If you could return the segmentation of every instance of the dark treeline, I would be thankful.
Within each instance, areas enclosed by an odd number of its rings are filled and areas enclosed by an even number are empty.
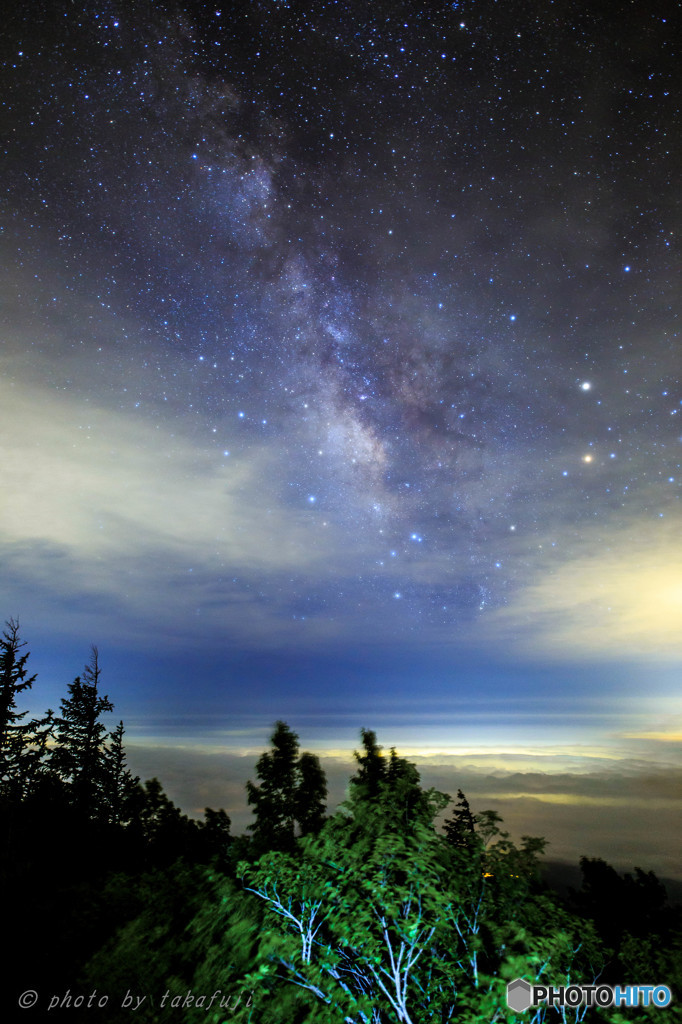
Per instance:
[[[103,723],[115,706],[103,692],[98,649],[68,688],[59,710],[31,719],[22,707],[35,680],[17,622],[10,619],[0,640],[0,789],[2,906],[8,950],[3,957],[2,1020],[249,1022],[256,1024],[424,1024],[529,1021],[676,1021],[682,992],[682,923],[679,909],[668,906],[664,887],[650,871],[621,875],[600,859],[581,859],[582,885],[561,897],[543,881],[540,859],[545,841],[527,835],[514,844],[495,811],[474,812],[460,789],[456,799],[422,787],[416,767],[392,749],[385,754],[373,732],[364,729],[346,801],[333,815],[326,812],[326,778],[317,757],[300,750],[297,735],[283,722],[276,722],[269,749],[258,759],[246,796],[255,816],[246,836],[232,836],[226,812],[206,808],[202,822],[187,817],[170,801],[157,778],[142,783],[127,769],[123,722],[110,731]],[[516,978],[544,985],[667,985],[673,993],[669,1007],[539,1009],[516,1015],[507,1006],[506,985]],[[434,824],[446,812],[443,830]]]

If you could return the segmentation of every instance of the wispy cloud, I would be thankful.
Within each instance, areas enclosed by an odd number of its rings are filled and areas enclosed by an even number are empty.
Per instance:
[[[248,458],[220,460],[219,453],[203,450],[164,424],[155,426],[141,417],[137,421],[72,397],[3,384],[0,391],[0,428],[2,432],[4,473],[11,486],[0,513],[0,526],[7,541],[37,540],[65,547],[85,559],[116,557],[125,552],[134,557],[154,548],[183,557],[195,555],[200,562],[211,557],[214,565],[273,569],[312,564],[323,557],[304,533],[303,517],[284,508],[269,483],[267,450],[251,451]]]
[[[346,546],[331,523],[310,526],[312,513],[300,502],[298,507],[283,498],[276,451],[261,444],[236,457],[205,447],[165,422],[133,418],[50,389],[0,383],[0,427],[5,495],[0,507],[0,543],[5,570],[3,602],[13,610],[21,596],[23,618],[42,596],[64,625],[70,609],[91,617],[97,609],[145,627],[162,622],[168,632],[194,614],[214,628],[230,624],[248,642],[278,635],[282,619],[291,619],[291,606],[313,577],[343,576],[352,570]],[[354,566],[363,554],[356,548],[351,557]]]
[[[682,551],[679,540],[682,524],[678,514],[664,519],[655,519],[641,514],[628,527],[603,525],[588,531],[572,556],[562,564],[556,562],[548,572],[537,571],[535,580],[512,596],[508,605],[494,613],[487,622],[486,629],[506,638],[513,650],[567,658],[594,657],[619,658],[644,656],[655,659],[678,658],[682,653]]]

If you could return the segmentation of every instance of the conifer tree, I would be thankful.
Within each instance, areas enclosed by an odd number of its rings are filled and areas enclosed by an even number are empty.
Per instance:
[[[475,842],[475,830],[476,818],[472,815],[469,803],[462,790],[458,789],[457,793],[458,801],[452,818],[445,821],[444,826],[444,833],[449,843],[453,846],[460,849],[471,849]]]
[[[298,736],[282,721],[277,721],[271,738],[272,750],[262,754],[256,765],[256,772],[261,784],[247,783],[248,803],[254,807],[255,821],[249,828],[253,833],[256,850],[277,850],[290,851],[294,850],[297,822],[303,835],[319,830],[325,817],[326,779],[317,757],[309,753],[299,754]]]
[[[357,773],[351,780],[351,802],[358,806],[364,803],[371,805],[381,804],[386,811],[389,827],[395,829],[409,829],[421,818],[430,813],[428,802],[420,784],[419,773],[414,765],[397,754],[395,748],[391,748],[388,757],[384,756],[381,746],[377,742],[376,735],[373,730],[360,729],[364,753],[353,752],[359,767]]]
[[[327,788],[325,774],[316,755],[304,751],[300,756],[298,762],[298,782],[295,794],[295,817],[300,829],[301,835],[315,834],[321,829],[325,819]]]
[[[56,744],[51,756],[51,764],[62,780],[69,785],[73,806],[87,819],[94,819],[102,816],[106,805],[106,760],[105,749],[106,727],[100,720],[102,713],[113,711],[113,705],[107,696],[101,696],[99,692],[100,671],[97,647],[93,646],[90,660],[84,669],[82,677],[78,676],[68,688],[69,696],[61,702],[61,716],[55,719],[56,735]]]
[[[231,828],[231,820],[223,808],[215,810],[207,806],[204,810],[204,822],[199,826],[201,839],[204,847],[210,857],[217,858],[219,864],[225,865],[228,850],[232,843]]]
[[[123,745],[124,727],[121,720],[116,729],[109,734],[107,745],[102,749],[103,785],[108,819],[112,824],[121,825],[126,824],[130,819],[139,781],[139,777],[133,777],[127,766],[127,759]]]
[[[146,781],[144,786],[138,784],[135,800],[136,810],[134,828],[140,830],[141,838],[149,861],[158,864],[171,864],[179,858],[194,854],[200,842],[200,825],[183,813],[166,794],[157,777]]]
[[[360,767],[356,775],[351,781],[355,787],[360,787],[370,799],[378,796],[380,784],[386,779],[386,761],[382,751],[382,747],[378,744],[375,732],[362,728],[361,735],[364,753],[354,752],[354,756]]]
[[[22,799],[32,789],[43,770],[47,743],[52,733],[53,712],[49,709],[43,718],[23,722],[28,711],[17,711],[17,695],[31,688],[37,675],[28,676],[27,663],[30,652],[22,652],[26,645],[20,638],[18,621],[10,618],[0,640],[0,790],[6,796],[16,800]]]
[[[17,713],[16,696],[31,687],[37,676],[28,676],[26,665],[30,652],[20,653],[27,644],[19,638],[19,622],[13,619],[6,621],[6,627],[0,640],[0,748],[4,750],[9,740],[12,730],[27,712]]]

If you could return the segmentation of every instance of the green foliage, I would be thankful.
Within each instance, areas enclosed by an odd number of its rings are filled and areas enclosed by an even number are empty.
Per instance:
[[[360,768],[346,804],[325,825],[319,835],[300,841],[297,857],[283,852],[266,854],[255,866],[241,865],[245,889],[261,899],[270,916],[270,930],[261,945],[257,967],[246,977],[258,1006],[270,999],[277,983],[295,987],[308,1002],[308,1020],[343,1021],[351,1023],[506,1020],[506,982],[518,976],[564,982],[580,962],[582,926],[533,891],[542,841],[526,837],[518,849],[497,826],[497,815],[482,814],[467,846],[457,848],[436,832],[433,822],[447,798],[442,794],[420,790],[417,770],[392,752],[390,760],[383,760],[373,734],[363,731],[364,754],[357,755]],[[591,951],[599,959],[598,942]],[[541,932],[534,931],[542,918]]]
[[[105,891],[106,897],[116,904],[128,900],[137,914],[122,925],[114,937],[94,955],[83,972],[83,984],[99,990],[123,995],[128,991],[148,995],[135,1014],[135,1019],[152,1024],[158,1020],[160,1004],[165,992],[169,991],[168,1006],[173,997],[185,995],[192,983],[196,967],[202,956],[202,937],[189,926],[205,905],[219,906],[221,895],[217,886],[204,869],[177,865],[141,876],[138,880],[123,876],[112,878]],[[119,998],[107,1013],[107,1021],[129,1023],[132,1011],[121,1007]],[[224,921],[219,915],[216,925]]]

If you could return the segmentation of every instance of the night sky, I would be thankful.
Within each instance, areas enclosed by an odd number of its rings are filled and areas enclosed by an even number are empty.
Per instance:
[[[277,718],[286,720],[324,760],[340,800],[361,726],[417,761],[426,781],[500,811],[514,830],[546,835],[554,857],[586,854],[680,875],[682,780],[682,402],[680,326],[680,24],[677,4],[557,2],[293,2],[250,0],[225,4],[57,3],[17,4],[1,37],[0,583],[4,617],[18,617],[39,677],[30,696],[36,711],[57,704],[97,643],[105,688],[126,725],[131,765],[139,774],[156,775],[188,812],[223,804],[240,828],[247,821],[243,785]]]

